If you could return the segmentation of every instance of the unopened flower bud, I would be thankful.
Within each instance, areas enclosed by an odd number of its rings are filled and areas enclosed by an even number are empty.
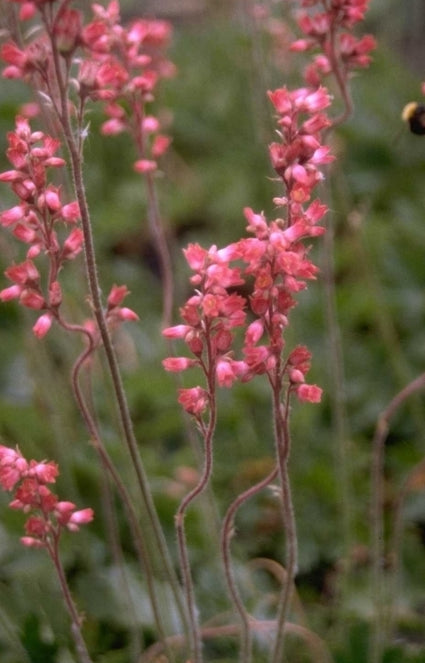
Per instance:
[[[53,322],[51,314],[47,313],[39,317],[32,329],[35,336],[40,339],[44,337],[48,332]]]

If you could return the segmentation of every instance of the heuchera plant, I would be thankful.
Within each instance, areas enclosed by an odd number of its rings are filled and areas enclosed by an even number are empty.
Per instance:
[[[275,199],[274,203],[282,208],[283,215],[268,223],[264,214],[246,208],[247,230],[251,235],[221,249],[214,246],[207,251],[198,245],[191,245],[183,252],[194,274],[190,279],[196,290],[180,311],[184,323],[164,330],[164,337],[183,339],[193,358],[174,357],[163,360],[166,370],[179,372],[198,365],[205,377],[205,385],[179,390],[179,401],[185,410],[194,417],[204,439],[205,451],[205,469],[199,483],[183,501],[176,518],[182,568],[189,568],[184,529],[183,517],[189,505],[206,487],[212,472],[212,443],[217,416],[216,387],[231,387],[237,379],[244,383],[259,375],[265,375],[270,386],[272,399],[277,473],[280,479],[287,547],[286,567],[288,578],[282,598],[277,633],[283,632],[297,564],[295,526],[288,472],[288,463],[290,450],[289,417],[290,398],[294,393],[300,401],[320,402],[321,390],[318,386],[306,383],[305,377],[310,367],[310,352],[303,346],[287,350],[283,334],[289,323],[289,315],[296,302],[295,296],[307,286],[307,281],[316,278],[317,268],[310,259],[306,241],[323,233],[324,229],[319,223],[328,208],[317,199],[311,202],[312,191],[323,176],[318,167],[333,160],[328,148],[320,143],[320,132],[330,124],[323,112],[330,104],[329,96],[323,87],[316,90],[304,88],[293,91],[282,88],[268,94],[277,114],[280,141],[270,144],[271,161],[285,188],[285,196]],[[197,631],[191,578],[189,572],[184,578],[194,637],[192,645],[198,661],[200,654],[200,637]],[[238,358],[233,348],[235,329],[243,328],[242,358]],[[248,300],[232,290],[246,283],[252,292]],[[276,661],[281,660],[282,641],[279,635],[276,639]],[[252,321],[245,323],[248,309]],[[245,641],[245,659],[250,654]]]
[[[149,109],[159,79],[174,73],[174,66],[162,55],[170,37],[170,25],[162,21],[135,20],[128,26],[121,25],[119,3],[93,4],[90,22],[69,0],[6,0],[19,6],[19,21],[41,24],[24,43],[8,39],[0,52],[6,64],[3,76],[28,82],[38,94],[39,106],[26,108],[35,117],[42,106],[56,132],[54,136],[33,128],[23,110],[17,117],[15,130],[9,134],[7,155],[12,167],[0,175],[18,199],[14,205],[0,213],[0,224],[27,246],[25,259],[4,272],[12,284],[0,291],[1,301],[15,300],[38,313],[32,332],[41,340],[56,321],[65,331],[81,334],[86,343],[71,372],[75,397],[99,457],[124,504],[147,587],[161,648],[174,660],[164,610],[153,579],[157,572],[169,581],[188,657],[194,663],[203,662],[201,612],[196,605],[185,524],[187,510],[209,485],[213,467],[213,445],[218,414],[217,390],[263,377],[269,385],[272,410],[275,464],[268,476],[237,497],[224,516],[221,537],[221,551],[229,593],[239,617],[240,663],[252,661],[252,633],[265,627],[273,633],[270,663],[281,663],[297,564],[297,537],[289,473],[291,442],[289,414],[293,396],[301,402],[319,403],[322,389],[306,380],[312,357],[306,346],[287,347],[285,333],[300,293],[318,276],[318,269],[310,257],[310,241],[325,232],[322,222],[328,207],[314,194],[334,156],[324,140],[329,131],[348,116],[352,108],[348,84],[350,71],[368,64],[374,43],[372,36],[357,38],[350,31],[364,16],[368,0],[300,0],[297,18],[303,37],[292,42],[292,52],[315,52],[305,71],[305,86],[292,90],[284,86],[268,93],[277,121],[277,139],[269,145],[270,162],[284,190],[272,200],[279,214],[269,221],[264,213],[244,208],[247,235],[222,248],[192,243],[183,251],[192,274],[193,293],[180,310],[181,324],[169,326],[172,304],[172,272],[165,232],[159,215],[153,177],[171,141]],[[165,358],[164,369],[176,373],[195,367],[202,371],[203,383],[179,389],[178,402],[193,419],[204,443],[204,465],[198,484],[180,501],[175,520],[184,599],[171,565],[137,446],[111,334],[116,325],[139,317],[122,303],[128,292],[126,285],[114,286],[104,304],[99,283],[92,229],[85,192],[82,162],[87,108],[96,102],[107,116],[100,129],[106,137],[127,131],[135,144],[134,169],[145,178],[151,228],[161,262],[164,287],[163,317],[165,338],[184,341],[187,354]],[[286,544],[285,575],[275,620],[263,624],[247,612],[233,573],[230,550],[236,512],[245,501],[277,480]],[[0,446],[0,483],[5,490],[16,490],[11,506],[30,513],[23,544],[47,549],[56,567],[73,624],[76,648],[82,662],[90,661],[58,556],[58,542],[64,527],[72,530],[92,519],[92,509],[76,510],[74,503],[62,502],[45,486],[57,478],[56,464],[27,462],[20,452]],[[104,349],[122,429],[140,491],[140,502],[136,505],[103,445],[94,414],[79,384],[82,369],[89,369],[91,355],[102,345]],[[80,324],[68,321],[62,311],[61,270],[83,251],[93,318]],[[328,114],[332,99],[323,79],[333,75],[344,106],[342,113],[333,119]],[[71,195],[50,175],[68,164],[74,187]],[[257,15],[267,18],[267,11],[257,9]],[[64,146],[68,159],[57,154]]]
[[[25,536],[21,537],[22,544],[31,548],[45,548],[55,568],[72,625],[72,632],[80,660],[88,663],[90,659],[81,631],[82,620],[77,611],[67,583],[59,552],[59,543],[64,530],[77,532],[80,526],[91,522],[94,516],[93,509],[89,508],[77,510],[76,505],[69,501],[62,501],[48,488],[48,484],[54,484],[59,473],[57,464],[53,462],[31,460],[27,461],[20,451],[0,445],[0,485],[4,491],[13,491],[13,500],[9,503],[10,508],[22,511],[27,517],[25,524]]]

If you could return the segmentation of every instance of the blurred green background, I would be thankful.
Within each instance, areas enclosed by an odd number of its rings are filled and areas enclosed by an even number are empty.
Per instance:
[[[374,0],[364,29],[377,35],[378,45],[371,67],[351,79],[356,113],[331,139],[337,159],[320,194],[331,207],[328,222],[333,227],[336,303],[343,360],[343,422],[337,425],[332,360],[335,355],[326,312],[328,297],[322,278],[301,294],[288,331],[288,344],[307,343],[314,356],[311,380],[324,388],[321,405],[294,404],[292,415],[293,446],[291,468],[299,535],[300,567],[298,586],[308,624],[326,640],[336,663],[358,663],[365,660],[373,603],[370,585],[370,498],[371,442],[377,417],[392,397],[423,369],[425,357],[424,294],[425,272],[425,138],[412,135],[399,119],[406,102],[421,99],[425,52],[425,7],[422,1]],[[180,249],[190,242],[224,245],[244,235],[244,205],[273,216],[272,197],[282,194],[268,161],[267,148],[275,130],[265,90],[285,84],[301,85],[300,56],[277,56],[270,42],[246,15],[250,1],[158,0],[139,2],[121,0],[124,19],[141,14],[171,19],[175,32],[169,58],[178,66],[176,78],[163,82],[152,111],[158,111],[174,140],[157,182],[162,214],[169,229],[175,271],[176,313],[190,293],[187,268]],[[75,406],[68,376],[81,345],[54,328],[43,341],[36,341],[29,332],[35,317],[12,303],[0,307],[0,442],[19,447],[27,457],[56,459],[62,469],[57,488],[62,497],[96,509],[96,521],[76,536],[67,536],[62,548],[72,590],[86,618],[84,632],[96,663],[136,662],[140,645],[153,642],[152,620],[123,519],[117,514],[131,601],[116,556],[111,554],[108,512],[109,493]],[[106,294],[113,283],[126,283],[131,291],[128,303],[140,316],[140,324],[125,325],[116,338],[141,451],[174,559],[173,515],[179,500],[190,485],[189,468],[196,467],[197,435],[190,435],[176,401],[176,381],[160,367],[168,349],[160,336],[161,290],[157,258],[149,236],[144,189],[132,166],[135,157],[128,136],[104,139],[97,133],[101,118],[93,109],[85,156],[87,189],[93,218],[102,287]],[[266,382],[261,379],[220,394],[213,491],[191,511],[188,528],[198,602],[203,622],[229,610],[218,557],[218,520],[233,497],[267,473],[273,449],[270,406]],[[4,663],[69,663],[72,659],[67,618],[53,573],[43,552],[21,548],[22,516],[7,509],[8,496],[0,494],[0,660]],[[398,589],[396,633],[386,650],[385,663],[422,662],[425,657],[425,478],[419,477],[403,508],[402,574]],[[236,567],[249,608],[259,617],[271,618],[278,581],[265,570],[254,570],[247,561],[264,557],[283,562],[284,545],[278,504],[271,492],[262,494],[240,510],[233,547]],[[395,506],[405,477],[424,454],[424,398],[417,395],[397,414],[386,445],[385,486],[386,526],[391,533]],[[125,474],[128,463],[110,399],[110,389],[100,362],[94,369],[95,399],[107,448]],[[6,135],[19,105],[28,99],[26,87],[16,82],[0,81],[0,169],[6,169]],[[63,274],[67,311],[79,322],[89,315],[82,261],[74,262]],[[4,231],[0,236],[1,270],[24,254]],[[237,660],[230,643],[208,644],[206,660],[220,663]],[[325,272],[328,261],[324,242],[316,242],[312,255]],[[310,660],[299,641],[290,653],[290,663]],[[15,203],[3,185],[0,192],[1,210]],[[193,377],[187,373],[183,384],[193,386]]]

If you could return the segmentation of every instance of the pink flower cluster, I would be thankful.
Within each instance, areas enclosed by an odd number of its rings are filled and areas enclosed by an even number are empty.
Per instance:
[[[102,132],[106,135],[114,135],[127,130],[136,137],[141,158],[136,161],[135,168],[139,173],[156,170],[156,159],[166,151],[170,143],[170,138],[162,133],[159,120],[155,116],[145,114],[145,103],[153,100],[153,94],[159,78],[173,75],[175,68],[162,54],[171,37],[171,25],[166,21],[141,19],[133,21],[128,27],[120,25],[120,8],[118,0],[112,0],[106,8],[97,3],[92,4],[93,19],[85,25],[82,12],[69,6],[69,2],[60,3],[55,0],[36,0],[21,3],[20,14],[21,21],[32,18],[39,12],[47,32],[36,32],[36,37],[23,48],[11,40],[2,45],[0,55],[8,65],[3,72],[3,77],[28,79],[54,105],[59,107],[57,90],[52,78],[53,46],[66,63],[69,73],[76,67],[75,77],[68,76],[69,96],[77,88],[79,100],[75,105],[75,114],[79,116],[87,100],[102,101],[107,119],[102,126]],[[55,14],[53,7],[56,3],[58,7]]]
[[[164,337],[183,339],[194,358],[184,357],[166,358],[163,363],[166,370],[178,372],[198,365],[207,377],[208,390],[198,387],[180,390],[179,400],[185,410],[199,418],[207,408],[216,382],[220,386],[231,387],[235,380],[247,381],[260,374],[266,374],[275,390],[280,391],[285,380],[301,401],[318,402],[321,397],[321,388],[304,383],[310,364],[310,353],[301,345],[285,356],[284,332],[288,324],[289,312],[296,302],[294,296],[316,277],[317,267],[310,261],[305,240],[322,234],[325,230],[318,224],[328,209],[318,200],[310,201],[312,191],[323,176],[318,167],[333,160],[328,148],[320,144],[320,131],[330,123],[322,111],[331,103],[325,88],[315,90],[304,88],[292,92],[282,88],[268,94],[278,114],[280,142],[270,144],[271,162],[284,184],[286,196],[275,199],[275,203],[285,209],[285,215],[268,223],[265,216],[246,207],[247,231],[253,235],[221,249],[214,246],[207,250],[192,244],[184,252],[190,267],[195,273],[191,280],[197,291],[180,310],[184,323],[164,330]],[[245,328],[241,360],[235,359],[233,329],[245,326],[248,306],[253,319]],[[243,284],[251,289],[249,301],[234,291]]]
[[[243,284],[239,267],[232,267],[229,263],[239,257],[239,245],[231,245],[219,251],[214,245],[207,251],[197,244],[191,244],[184,252],[189,266],[195,273],[190,280],[196,287],[196,292],[181,309],[181,316],[185,324],[165,329],[162,334],[168,338],[183,338],[195,358],[179,357],[166,358],[162,363],[167,371],[180,371],[197,365],[201,367],[207,377],[209,392],[199,387],[180,390],[179,401],[189,413],[199,416],[209,405],[209,396],[214,390],[215,380],[219,385],[230,387],[236,378],[242,376],[246,371],[246,363],[233,360],[230,350],[233,342],[233,328],[244,325],[246,315],[244,309],[247,303],[243,297],[228,290]]]
[[[0,445],[0,486],[6,491],[14,491],[13,499],[9,505],[12,509],[21,510],[28,516],[25,526],[26,536],[21,538],[21,542],[28,547],[49,547],[58,540],[64,528],[73,531],[78,531],[80,525],[93,521],[94,513],[90,507],[78,511],[74,503],[67,501],[62,501],[46,486],[55,482],[59,472],[56,463],[43,461],[39,462],[35,460],[27,461],[19,450]]]
[[[370,62],[370,52],[377,46],[373,35],[365,35],[359,38],[355,37],[352,33],[352,29],[358,22],[362,21],[369,5],[369,0],[302,0],[301,5],[305,8],[298,13],[297,19],[298,25],[305,37],[292,42],[290,49],[297,52],[318,49],[319,51],[305,71],[305,79],[308,84],[314,86],[319,85],[325,76],[335,70],[335,61],[340,69],[339,75],[345,79],[348,73],[354,69],[368,66]]]
[[[155,116],[145,114],[145,104],[153,100],[153,94],[159,78],[174,75],[174,66],[161,54],[171,38],[171,24],[165,21],[140,19],[125,27],[119,23],[119,2],[112,0],[106,9],[97,4],[92,5],[94,20],[85,26],[81,34],[82,45],[89,57],[82,61],[77,78],[80,86],[80,97],[87,95],[94,99],[100,99],[105,102],[104,111],[109,119],[102,124],[102,133],[106,135],[114,135],[128,130],[136,140],[141,158],[136,161],[135,170],[139,172],[156,170],[156,159],[166,151],[170,142],[170,138],[160,132],[160,122]]]
[[[6,269],[5,275],[13,284],[0,291],[0,301],[4,302],[16,299],[25,307],[43,312],[38,318],[33,328],[34,334],[40,339],[48,332],[54,319],[59,317],[59,309],[62,302],[62,290],[58,279],[60,271],[66,262],[75,258],[82,250],[84,239],[82,230],[79,226],[80,213],[77,201],[63,203],[62,190],[49,182],[47,172],[51,168],[62,168],[65,164],[64,159],[55,155],[61,142],[40,131],[32,131],[28,119],[17,116],[15,131],[8,134],[7,156],[13,168],[0,173],[0,182],[8,183],[20,203],[0,213],[0,225],[10,230],[17,239],[28,246],[25,260]],[[107,320],[112,328],[119,322],[139,319],[130,308],[120,306],[128,291],[125,286],[113,286],[108,299]],[[43,288],[41,275],[34,261],[39,255],[47,257],[49,264],[47,283]],[[67,227],[72,227],[63,240],[58,233],[60,225]]]
[[[8,134],[9,147],[6,155],[14,168],[0,173],[0,181],[9,184],[12,190],[19,198],[20,203],[0,213],[0,225],[10,230],[15,237],[29,247],[24,262],[10,266],[5,273],[7,277],[14,284],[0,292],[0,301],[15,299],[28,308],[45,311],[35,324],[33,331],[39,337],[44,336],[50,327],[56,312],[62,301],[61,287],[58,281],[58,274],[66,261],[74,259],[82,249],[83,241],[83,231],[76,225],[80,216],[78,202],[63,203],[61,189],[48,182],[47,174],[48,168],[58,168],[64,166],[66,161],[55,155],[60,145],[59,141],[39,131],[32,131],[27,119],[17,116],[15,131]],[[44,293],[41,283],[41,276],[33,260],[40,254],[47,255],[50,267],[48,283]],[[64,240],[60,240],[57,232],[59,223],[71,227]]]
[[[160,132],[160,122],[155,116],[145,114],[145,104],[153,100],[153,94],[159,78],[174,75],[174,66],[162,56],[162,51],[169,42],[171,34],[171,25],[164,21],[139,19],[126,28],[119,24],[119,3],[112,1],[105,11],[94,4],[95,20],[84,28],[83,35],[84,44],[91,54],[91,60],[87,60],[81,65],[78,77],[82,91],[87,89],[90,77],[95,73],[95,83],[100,89],[94,90],[94,95],[106,101],[104,110],[109,119],[102,125],[102,132],[106,135],[115,135],[127,130],[135,137],[141,158],[136,161],[135,170],[139,172],[156,170],[156,159],[166,151],[171,139]]]

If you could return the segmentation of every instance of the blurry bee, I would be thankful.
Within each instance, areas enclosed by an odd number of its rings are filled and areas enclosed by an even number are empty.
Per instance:
[[[425,135],[425,104],[421,104],[416,102],[409,102],[404,108],[402,112],[402,120],[408,122],[411,132],[418,135]]]

